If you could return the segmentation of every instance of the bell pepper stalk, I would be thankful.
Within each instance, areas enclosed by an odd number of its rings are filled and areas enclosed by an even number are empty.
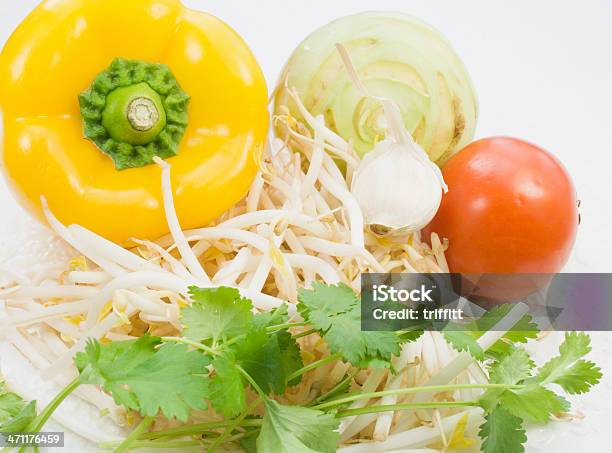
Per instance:
[[[139,61],[115,59],[110,67],[97,76],[90,89],[79,96],[85,136],[113,159],[118,170],[152,164],[154,156],[165,158],[175,156],[188,123],[188,112],[189,96],[183,91],[167,66]]]

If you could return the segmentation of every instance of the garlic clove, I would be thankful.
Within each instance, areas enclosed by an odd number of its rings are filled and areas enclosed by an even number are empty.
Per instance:
[[[388,139],[379,143],[363,160],[354,175],[351,190],[363,212],[365,222],[375,234],[385,234],[420,230],[432,220],[440,206],[443,190],[432,163],[423,161],[416,155],[408,151],[405,144],[400,144]]]

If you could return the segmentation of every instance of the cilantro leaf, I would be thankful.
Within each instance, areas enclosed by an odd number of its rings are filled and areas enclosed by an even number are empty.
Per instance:
[[[485,359],[485,353],[481,346],[478,344],[477,339],[473,332],[471,332],[461,329],[454,325],[451,329],[447,328],[442,331],[445,340],[457,351],[468,351],[475,359],[482,361]]]
[[[298,310],[302,316],[310,322],[317,330],[326,331],[332,326],[332,321],[333,317],[351,310],[359,301],[356,295],[351,288],[344,284],[334,285],[328,285],[318,282],[313,282],[313,290],[300,289],[298,295],[299,302],[298,306]]]
[[[547,423],[550,419],[550,415],[569,410],[569,402],[560,396],[549,390],[539,385],[529,385],[525,389],[504,391],[501,396],[500,405],[510,413],[526,421],[537,423]]]
[[[535,365],[526,350],[522,348],[512,346],[508,355],[502,357],[499,362],[493,362],[490,367],[490,382],[494,384],[506,384],[513,385],[518,384],[531,376],[532,370]],[[480,405],[486,410],[491,411],[499,404],[501,396],[508,390],[504,389],[493,388],[487,390],[479,399]]]
[[[26,402],[20,397],[17,394],[7,391],[3,382],[0,382],[0,423],[4,423],[14,417],[26,406]]]
[[[244,437],[240,439],[239,443],[243,450],[247,453],[258,453],[257,451],[257,447],[256,443],[257,441],[257,437],[253,435],[249,435]]]
[[[264,392],[268,393],[273,392],[281,395],[286,390],[288,376],[303,366],[299,347],[289,332],[283,330],[269,335],[263,327],[249,332],[244,340],[233,346],[236,358],[244,370],[251,376]],[[294,385],[300,382],[298,378],[289,384]]]
[[[230,352],[218,357],[212,362],[215,369],[215,374],[210,384],[210,399],[215,410],[227,417],[232,418],[243,412],[246,408],[246,393],[243,379],[237,367],[236,359],[232,353]]]
[[[554,382],[558,384],[569,394],[582,394],[588,392],[590,388],[600,382],[602,375],[601,369],[596,364],[591,361],[584,360],[580,360],[575,362],[572,366],[566,369],[564,373],[557,376]]]
[[[514,304],[503,304],[495,306],[482,315],[479,319],[465,324],[457,324],[453,323],[451,327],[447,327],[443,332],[445,338],[456,350],[469,352],[472,356],[478,360],[484,360],[486,355],[498,359],[509,353],[513,343],[525,343],[531,338],[536,338],[538,331],[537,325],[533,321],[530,315],[525,315],[499,340],[489,348],[485,353],[476,341],[485,333],[490,330],[509,313]]]
[[[535,339],[539,331],[537,324],[533,320],[530,314],[526,314],[499,340],[486,351],[487,355],[494,358],[498,358],[508,353],[513,343],[526,343],[530,339]],[[487,331],[491,330],[495,325],[511,311],[513,304],[504,304],[495,306],[491,309],[480,318],[478,324],[481,330],[478,334],[478,338]]]
[[[9,433],[24,432],[36,416],[36,402],[34,401],[27,403],[18,395],[7,390],[5,386],[4,382],[0,381],[0,432]]]
[[[512,347],[510,353],[502,358],[499,362],[494,363],[491,369],[490,378],[490,383],[516,384],[530,377],[535,364],[531,359],[528,352],[524,349],[520,347]]]
[[[206,368],[210,363],[210,359],[197,351],[189,351],[187,346],[180,344],[163,344],[150,359],[133,369],[133,372],[125,377],[124,381],[135,393],[140,403],[140,411],[145,415],[154,415],[161,411],[168,418],[175,417],[182,421],[186,421],[191,413],[190,409],[206,409],[205,398],[208,394],[208,381],[204,376],[207,372]]]
[[[524,445],[527,439],[526,433],[522,425],[522,420],[501,407],[497,407],[485,416],[485,422],[480,426],[479,435],[482,440],[482,453],[524,453],[525,450]]]
[[[85,351],[77,354],[75,361],[81,375],[81,382],[98,385],[111,394],[116,403],[140,412],[143,416],[156,416],[160,411],[168,418],[175,418],[186,422],[192,409],[205,409],[208,392],[208,382],[205,376],[206,366],[210,364],[210,359],[198,351],[189,351],[186,345],[178,344],[161,344],[161,338],[146,335],[136,340],[109,343],[104,345],[93,339],[88,342]]]
[[[398,331],[397,334],[400,339],[401,344],[402,343],[413,342],[420,338],[424,333],[424,329],[415,329],[411,330],[408,330]]]
[[[116,403],[124,406],[128,409],[139,410],[139,404],[134,394],[120,383],[114,383],[126,373],[130,373],[132,369],[150,358],[155,352],[155,347],[160,344],[160,339],[151,335],[146,335],[136,340],[113,342],[103,345],[96,340],[90,338],[84,351],[79,353],[75,357],[75,362],[83,382],[104,387],[107,391],[111,393]],[[114,375],[119,372],[119,376]]]
[[[545,365],[541,367],[535,381],[544,385],[551,383],[555,383],[559,385],[569,394],[580,394],[589,391],[591,387],[599,382],[602,376],[601,369],[592,362],[581,359],[591,351],[590,340],[589,336],[584,333],[569,332],[565,334],[565,339],[559,348],[560,355],[548,361]]]
[[[26,404],[11,418],[0,423],[0,432],[7,433],[13,433],[24,432],[30,425],[37,415],[36,408],[36,401],[31,401],[30,403]]]
[[[474,321],[474,330],[479,332],[479,336],[490,330],[499,322],[508,315],[514,306],[512,303],[506,303],[493,306],[482,315],[478,320]],[[531,316],[527,314],[520,319],[508,332],[505,336],[509,341],[524,343],[531,338],[536,338],[537,334],[539,330],[537,326],[533,321]]]
[[[288,378],[291,374],[300,369],[304,366],[301,355],[301,351],[299,346],[296,341],[290,333],[286,331],[278,332],[274,335],[276,337],[274,341],[278,343],[278,347],[281,353],[280,362],[281,367],[286,378]],[[286,383],[291,386],[295,386],[301,382],[301,376]]]
[[[334,353],[340,353],[343,359],[359,367],[376,364],[380,367],[383,363],[388,365],[392,355],[398,355],[400,351],[399,338],[394,332],[374,331],[361,331],[360,307],[354,306],[349,312],[333,317],[333,323],[327,331],[323,332],[323,336],[327,343],[330,350]]]
[[[201,341],[211,339],[215,342],[238,335],[249,329],[253,320],[252,305],[250,300],[242,298],[237,289],[228,287],[208,288],[200,288],[193,286],[188,289],[192,300],[192,305],[182,310],[182,322],[185,328],[183,335],[190,340]]]
[[[281,405],[273,400],[265,399],[265,414],[260,434],[257,440],[257,451],[263,452],[286,453],[335,453],[339,436],[336,431],[340,422],[331,414],[326,414],[320,411],[303,407]]]
[[[288,308],[286,304],[284,304],[271,311],[263,312],[258,313],[254,315],[253,320],[253,325],[256,327],[267,327],[274,326],[286,323],[289,319]]]
[[[516,343],[525,343],[530,339],[535,339],[539,331],[537,324],[533,320],[530,314],[526,314],[508,331],[504,337],[508,341]],[[507,315],[512,309],[514,304],[504,304],[497,306],[487,312],[485,319],[489,318],[494,325]],[[494,326],[490,326],[488,330]]]
[[[555,414],[569,409],[569,404],[565,399],[537,383],[530,384],[532,372],[535,365],[526,350],[522,348],[511,346],[510,353],[499,361],[492,364],[490,372],[490,382],[494,384],[506,384],[513,385],[527,382],[526,387],[518,389],[489,389],[482,396],[479,401],[482,407],[491,413],[498,405],[502,407],[512,415],[518,417],[522,420],[538,423],[544,423],[550,420],[551,414]]]
[[[400,338],[395,332],[361,331],[361,308],[360,301],[351,288],[343,284],[335,285],[326,285],[319,283],[313,283],[313,290],[300,290],[298,309],[302,315],[316,330],[320,331],[332,352],[341,354],[343,359],[359,367],[384,364],[388,366],[392,355],[397,355],[400,351]]]

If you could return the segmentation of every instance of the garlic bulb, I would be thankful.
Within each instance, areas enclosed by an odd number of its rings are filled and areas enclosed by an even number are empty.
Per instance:
[[[366,95],[379,101],[382,105],[386,122],[387,137],[377,144],[373,150],[364,157],[353,176],[351,191],[357,200],[363,212],[365,222],[374,233],[382,234],[420,230],[432,220],[440,206],[443,192],[448,190],[439,167],[431,161],[428,155],[414,140],[405,127],[398,105],[390,99],[371,96],[358,78],[346,49],[341,45],[337,45],[338,51],[355,86]]]

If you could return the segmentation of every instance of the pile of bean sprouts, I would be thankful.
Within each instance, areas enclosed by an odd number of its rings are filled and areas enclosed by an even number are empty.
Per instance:
[[[358,160],[350,145],[326,127],[322,118],[310,115],[294,95],[308,126],[285,114],[273,119],[289,133],[287,142],[274,138],[260,155],[261,167],[247,196],[211,226],[182,232],[175,210],[170,182],[171,161],[155,160],[161,169],[164,204],[170,235],[155,241],[133,239],[133,248],[125,249],[80,226],[61,224],[45,205],[45,213],[50,227],[76,251],[68,269],[38,269],[23,275],[5,269],[0,289],[0,335],[41,371],[44,378],[66,383],[77,373],[71,361],[89,337],[111,342],[136,338],[147,332],[164,337],[181,334],[180,309],[188,303],[187,288],[192,285],[207,287],[223,285],[235,287],[252,300],[257,310],[269,310],[286,302],[294,315],[298,288],[309,287],[316,279],[331,284],[343,282],[359,292],[361,272],[448,272],[444,254],[445,244],[434,234],[428,247],[417,232],[382,238],[365,229],[362,213],[349,188]],[[478,422],[479,410],[424,410],[368,414],[344,419],[340,427],[342,452],[437,451],[422,448],[433,445],[444,449],[459,421],[469,415],[468,429]],[[456,383],[485,383],[488,377],[469,355],[453,351],[438,332],[426,332],[418,341],[405,344],[399,357],[394,358],[395,375],[387,370],[364,370],[355,374],[351,387],[365,392],[411,386]],[[349,365],[337,360],[306,374],[301,384],[279,398],[294,404],[308,401],[337,384],[351,369]],[[426,398],[472,400],[480,390],[461,390],[451,394],[387,396],[379,399],[355,401],[351,408],[408,402]],[[78,390],[78,395],[121,423],[126,416],[113,403],[111,398],[99,390],[88,386]],[[321,339],[313,335],[300,339],[306,364],[330,354]],[[479,341],[485,350],[504,334],[502,327],[484,335]],[[197,413],[193,420],[201,421],[218,417],[211,413]]]

